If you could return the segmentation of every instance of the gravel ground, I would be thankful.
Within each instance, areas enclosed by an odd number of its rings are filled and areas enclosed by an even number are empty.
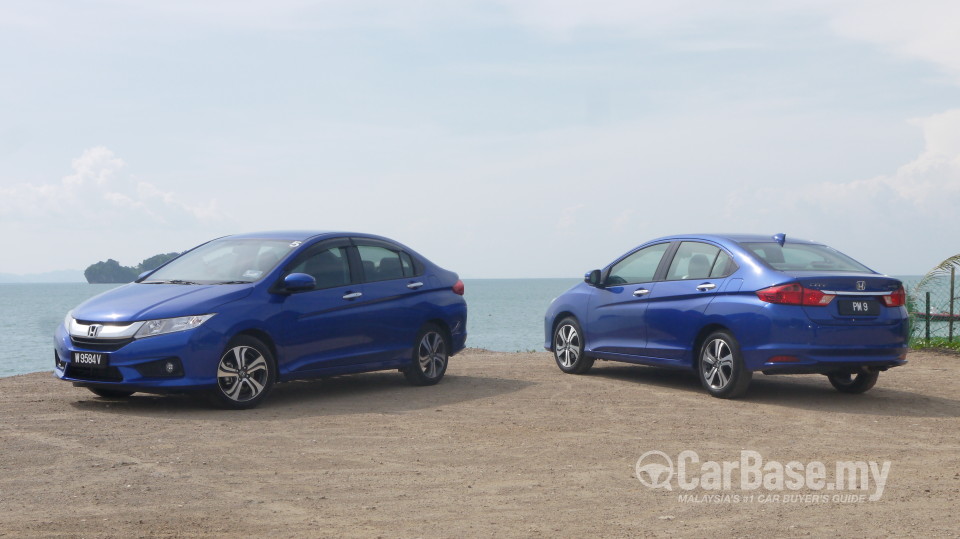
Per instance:
[[[279,385],[259,409],[237,412],[215,410],[190,397],[138,395],[122,400],[103,399],[42,373],[0,379],[0,537],[384,536],[389,537],[516,536],[764,536],[960,537],[960,396],[960,355],[911,352],[908,365],[883,373],[874,389],[863,395],[840,394],[821,376],[756,377],[746,397],[731,402],[708,397],[693,374],[604,362],[582,377],[562,374],[547,353],[504,354],[470,349],[452,359],[445,379],[435,387],[412,387],[396,372],[374,373]],[[636,475],[637,460],[652,450],[642,464],[677,465],[683,450],[695,452],[699,461],[688,460],[684,476],[661,474],[659,488],[647,487]],[[866,490],[833,488],[836,462],[874,462]],[[750,490],[752,477],[736,468],[744,454],[765,483]],[[791,487],[778,484],[777,465],[796,471]],[[728,486],[710,462],[727,467]],[[649,485],[656,475],[640,474]]]

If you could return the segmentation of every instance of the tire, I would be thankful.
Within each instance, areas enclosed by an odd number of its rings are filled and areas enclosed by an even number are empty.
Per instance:
[[[707,337],[700,348],[698,357],[697,368],[702,385],[712,396],[719,398],[737,398],[745,393],[752,379],[752,373],[745,368],[738,343],[731,333],[724,331],[716,331]]]
[[[242,335],[234,338],[227,346],[218,363],[216,386],[210,393],[211,401],[217,406],[228,409],[248,409],[256,407],[270,391],[276,379],[275,361],[270,349],[259,340],[249,336]]]
[[[827,375],[830,382],[837,390],[843,393],[854,394],[864,393],[875,386],[879,375],[879,371],[873,370],[864,371],[855,374],[847,373],[830,373]]]
[[[120,399],[129,397],[134,394],[134,391],[117,390],[89,387],[87,389],[96,395],[103,398]]]
[[[411,384],[420,386],[433,385],[439,382],[443,377],[448,364],[449,356],[449,344],[445,332],[435,324],[426,324],[419,332],[413,345],[411,365],[404,370],[404,375]]]
[[[577,320],[571,316],[560,321],[555,328],[553,343],[554,358],[559,368],[564,372],[570,374],[586,374],[594,364],[594,358],[590,357],[585,353],[584,334]]]

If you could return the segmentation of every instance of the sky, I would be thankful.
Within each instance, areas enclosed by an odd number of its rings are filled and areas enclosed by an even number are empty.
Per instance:
[[[956,0],[659,1],[629,0],[207,0],[19,0],[0,5],[0,273],[27,274],[79,268],[110,258],[131,266],[154,254],[182,250],[224,234],[283,229],[351,230],[391,236],[465,278],[578,277],[651,238],[678,233],[776,233],[822,241],[889,275],[921,274],[960,250],[956,215],[960,209],[960,7]]]

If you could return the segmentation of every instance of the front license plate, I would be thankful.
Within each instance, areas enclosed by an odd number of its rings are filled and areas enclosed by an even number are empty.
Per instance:
[[[878,316],[880,313],[880,304],[874,300],[852,300],[846,299],[844,300],[839,300],[838,309],[840,314],[846,316]]]
[[[79,365],[98,367],[106,367],[108,364],[108,354],[95,352],[72,352],[72,362]]]

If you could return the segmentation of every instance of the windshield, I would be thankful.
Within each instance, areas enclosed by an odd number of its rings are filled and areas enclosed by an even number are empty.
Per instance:
[[[833,271],[867,273],[873,273],[870,269],[849,257],[829,247],[823,245],[786,243],[782,246],[777,243],[746,243],[742,245],[774,269],[785,271]]]
[[[186,253],[148,276],[142,283],[149,284],[167,283],[182,284],[239,284],[257,281],[272,270],[299,243],[288,240],[236,239],[227,238],[212,241]]]

